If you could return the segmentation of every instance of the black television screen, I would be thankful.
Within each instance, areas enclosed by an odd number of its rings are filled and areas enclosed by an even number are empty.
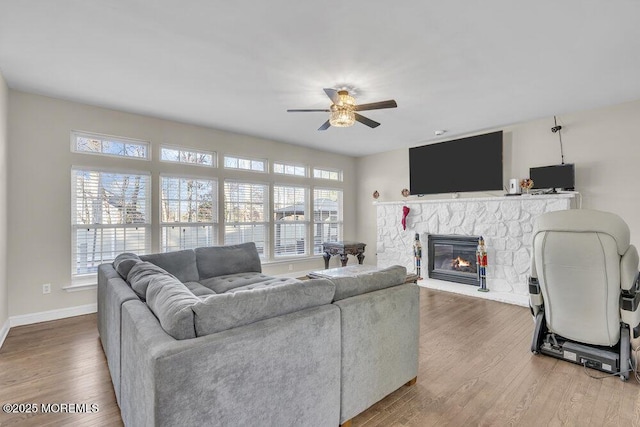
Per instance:
[[[503,182],[502,147],[503,131],[411,148],[409,150],[410,182],[410,193],[414,195],[460,192],[502,190]]]
[[[573,190],[575,186],[575,173],[574,164],[564,164],[560,165],[555,165],[551,166],[530,168],[529,178],[533,181],[533,189],[552,189],[559,188],[565,190]]]

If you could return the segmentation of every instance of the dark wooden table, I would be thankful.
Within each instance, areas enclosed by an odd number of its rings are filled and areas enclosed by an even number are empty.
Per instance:
[[[363,264],[365,248],[366,244],[360,242],[342,241],[337,242],[323,242],[323,255],[325,262],[325,269],[329,269],[329,262],[331,257],[338,254],[340,257],[342,267],[346,267],[348,260],[348,255],[353,255],[357,257],[359,264]]]

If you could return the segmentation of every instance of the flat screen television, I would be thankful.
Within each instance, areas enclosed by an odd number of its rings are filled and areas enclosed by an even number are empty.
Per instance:
[[[503,131],[497,132],[411,148],[409,150],[410,182],[410,194],[417,195],[459,192],[503,190],[503,145]]]
[[[529,178],[533,181],[533,189],[554,189],[558,188],[564,190],[573,190],[575,186],[575,171],[574,164],[563,164],[557,165],[530,168]]]

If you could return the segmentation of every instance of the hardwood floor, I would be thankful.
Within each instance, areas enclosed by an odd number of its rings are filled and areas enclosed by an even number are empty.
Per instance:
[[[589,378],[580,366],[543,356],[534,356],[528,351],[533,324],[527,308],[421,288],[421,321],[420,364],[417,383],[412,386],[404,386],[353,419],[353,426],[426,426],[439,425],[462,426],[506,425],[523,426],[564,425],[587,426],[640,426],[640,386],[633,378],[625,383],[614,377],[600,380]],[[0,414],[0,426],[117,426],[122,424],[96,327],[96,315],[90,315],[14,328],[0,351],[0,403],[97,403],[98,413],[36,414]]]
[[[104,354],[97,334],[96,314],[12,328],[0,352],[0,404],[12,403],[37,404],[39,413],[23,414],[7,414],[0,410],[0,426],[118,426],[122,424]],[[61,413],[56,405],[43,409],[58,410],[58,413],[42,413],[41,404],[63,404],[63,403],[86,404],[98,404],[98,413]]]
[[[536,426],[559,425],[584,426],[640,426],[640,386],[633,378],[624,383],[615,376],[599,380],[588,377],[580,366],[549,357],[532,355],[529,350],[533,323],[528,308],[421,288],[421,318],[420,361],[417,386],[401,388],[353,419],[353,426],[429,426],[438,425],[461,426]]]

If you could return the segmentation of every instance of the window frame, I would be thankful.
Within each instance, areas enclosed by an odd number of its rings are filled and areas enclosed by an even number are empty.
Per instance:
[[[217,168],[217,151],[201,150],[189,147],[184,147],[176,145],[165,144],[161,144],[159,150],[159,161],[163,163],[184,165],[191,166],[197,166],[207,168]],[[163,160],[162,155],[163,149],[176,150],[180,152],[192,152],[198,154],[212,155],[212,164],[210,165],[199,163],[183,162],[181,161]]]
[[[309,186],[298,184],[274,183],[271,185],[273,196],[270,205],[272,216],[271,216],[273,228],[272,232],[273,244],[271,248],[273,252],[273,260],[279,260],[289,258],[297,258],[309,256],[310,249],[309,238],[311,220],[310,222],[308,213],[311,209],[310,196],[310,190]],[[275,193],[276,187],[304,189],[303,213],[305,218],[303,221],[294,221],[278,220],[275,218],[276,214],[276,198]],[[304,229],[303,238],[304,236],[304,246],[302,254],[278,254],[276,244],[276,234],[278,229],[278,225],[291,225],[292,223],[298,225],[303,225]]]
[[[328,224],[337,224],[339,232],[337,237],[337,241],[344,240],[344,189],[342,188],[318,186],[313,186],[313,194],[309,196],[312,197],[313,209],[313,218],[311,221],[311,230],[313,246],[310,250],[312,256],[318,255],[322,255],[322,250],[316,253],[316,241],[315,243],[317,225]],[[335,191],[340,193],[340,199],[338,202],[338,211],[340,219],[336,221],[322,222],[316,221],[315,217],[316,211],[316,191]],[[320,242],[321,245],[324,242]]]
[[[271,202],[270,202],[273,183],[269,182],[237,179],[231,178],[224,178],[222,181],[223,190],[222,201],[222,207],[221,211],[223,216],[224,229],[222,231],[220,240],[223,245],[245,243],[247,242],[227,242],[227,227],[233,226],[256,225],[262,225],[264,228],[264,243],[263,252],[260,256],[261,259],[267,261],[271,259],[272,255],[271,240],[270,231],[272,223],[271,216]],[[245,222],[237,222],[227,221],[227,198],[226,183],[233,183],[255,185],[260,185],[265,187],[263,206],[264,222],[255,221]]]
[[[151,162],[152,158],[152,145],[149,141],[126,137],[75,130],[70,131],[70,140],[71,152],[78,154],[85,154],[89,155],[122,159],[140,160],[144,161]],[[82,137],[95,139],[99,139],[101,143],[105,140],[127,144],[126,143],[146,146],[146,157],[124,156],[101,152],[86,151],[78,150],[77,147],[77,141],[78,137]]]
[[[297,178],[309,178],[309,168],[307,165],[295,163],[277,161],[273,160],[271,167],[271,171],[274,175],[281,176],[285,176]],[[276,165],[281,165],[286,168],[287,166],[297,168],[303,168],[304,171],[304,175],[291,174],[284,172],[275,172]]]
[[[266,174],[268,175],[270,171],[269,166],[269,162],[267,159],[255,158],[243,156],[228,154],[224,154],[222,157],[222,165],[221,169],[237,171],[249,172],[262,174]],[[239,160],[244,160],[254,162],[263,162],[264,166],[263,170],[246,169],[238,167],[234,167],[226,166],[226,158],[231,158]]]
[[[196,248],[186,247],[167,251],[164,245],[163,232],[166,227],[184,227],[211,226],[213,235],[211,245],[213,246],[218,245],[220,238],[219,202],[219,179],[216,177],[206,177],[181,174],[161,173],[158,180],[158,199],[159,203],[158,208],[159,246],[158,249],[159,253],[163,253],[180,250],[189,249],[194,249]],[[210,181],[212,190],[212,221],[181,222],[163,222],[163,204],[165,199],[163,197],[163,178],[172,179],[178,179],[206,181]],[[179,202],[183,201],[180,198]]]
[[[140,252],[138,249],[137,254],[149,253],[153,250],[152,243],[152,229],[153,225],[152,216],[153,203],[152,200],[152,175],[150,171],[132,170],[112,168],[71,165],[70,174],[70,182],[71,198],[70,202],[71,212],[71,279],[72,287],[86,285],[90,283],[94,283],[97,276],[97,272],[77,273],[77,269],[78,265],[77,260],[79,253],[77,243],[77,230],[82,229],[116,229],[140,228],[144,228],[144,249]],[[145,222],[129,224],[124,223],[112,224],[84,224],[76,223],[77,219],[77,187],[76,172],[86,172],[104,174],[112,174],[140,176],[147,177],[147,189],[144,201],[145,207]],[[107,262],[110,260],[102,260],[102,262]],[[130,250],[124,249],[123,253]]]
[[[312,170],[312,178],[315,179],[320,179],[325,181],[338,182],[343,182],[343,170],[334,168],[330,168],[314,166]],[[338,178],[336,179],[320,177],[315,177],[316,171],[327,172],[334,172],[338,174]]]

